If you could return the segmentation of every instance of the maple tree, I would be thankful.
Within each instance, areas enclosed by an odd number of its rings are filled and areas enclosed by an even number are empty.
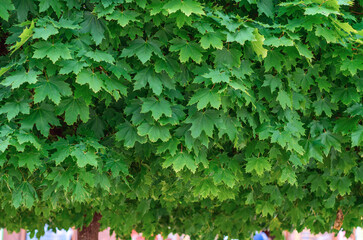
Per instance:
[[[41,233],[45,222],[52,228],[86,227],[95,219],[100,220],[101,229],[109,226],[118,236],[128,236],[134,228],[145,236],[174,232],[189,234],[194,239],[213,239],[216,235],[244,239],[256,230],[267,229],[279,239],[283,230],[301,230],[306,227],[317,233],[342,228],[349,231],[362,224],[363,208],[362,116],[363,62],[363,44],[362,1],[336,0],[277,1],[273,0],[220,0],[216,1],[186,0],[0,0],[1,36],[2,42],[0,68],[0,226],[13,230],[24,228]],[[93,238],[81,235],[80,240]]]

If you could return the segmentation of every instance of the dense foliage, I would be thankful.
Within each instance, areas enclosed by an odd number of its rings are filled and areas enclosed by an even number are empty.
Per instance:
[[[310,228],[314,232],[331,231],[334,224],[347,230],[362,224],[363,208],[363,151],[362,100],[363,80],[362,1],[336,0],[279,1],[275,0],[39,0],[0,0],[1,30],[0,137],[0,225],[12,230],[21,228],[41,229],[46,222],[52,227],[80,227],[90,222],[95,211],[102,214],[102,227],[108,226],[120,236],[129,234],[133,227],[147,235],[170,231],[189,234],[194,238],[209,239],[218,234],[247,239],[254,230],[269,229],[277,237],[282,230]]]

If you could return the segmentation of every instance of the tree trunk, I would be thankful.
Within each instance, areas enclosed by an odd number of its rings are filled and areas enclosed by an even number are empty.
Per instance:
[[[99,221],[102,217],[101,214],[97,213],[95,213],[92,221],[89,226],[85,227],[80,231],[78,231],[78,233],[77,240],[98,240],[98,236],[100,225]]]

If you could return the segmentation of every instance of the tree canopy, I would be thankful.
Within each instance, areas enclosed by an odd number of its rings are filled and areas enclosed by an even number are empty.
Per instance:
[[[81,227],[90,223],[94,213],[102,214],[101,228],[109,227],[120,236],[129,235],[134,228],[148,236],[160,233],[176,232],[189,234],[194,239],[211,239],[217,234],[245,240],[255,230],[268,229],[278,238],[283,230],[310,228],[314,232],[329,231],[342,228],[349,231],[355,226],[362,225],[363,207],[363,125],[362,91],[363,87],[363,44],[362,1],[332,0],[279,1],[274,0],[45,0],[0,0],[1,47],[0,68],[0,225],[12,230],[21,228],[42,230],[45,223],[54,228]]]

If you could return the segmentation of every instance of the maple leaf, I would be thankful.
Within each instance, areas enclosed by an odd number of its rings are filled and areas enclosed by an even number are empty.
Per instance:
[[[123,140],[126,147],[132,147],[134,146],[136,142],[142,143],[146,143],[147,139],[145,136],[139,136],[137,133],[137,128],[135,127],[130,123],[126,121],[125,123],[120,124],[118,128],[119,130],[116,134],[116,140],[119,141]]]
[[[155,142],[160,139],[160,140],[164,142],[170,139],[171,136],[169,130],[170,127],[165,126],[161,126],[157,124],[153,125],[151,125],[148,123],[143,123],[137,128],[139,136],[148,136],[151,142]]]
[[[295,45],[297,49],[301,56],[302,56],[306,57],[310,62],[313,57],[313,54],[312,53],[308,48],[307,46],[301,43],[298,43]]]
[[[182,39],[174,39],[170,41],[170,43],[174,44],[170,46],[169,50],[173,52],[179,51],[179,58],[182,63],[186,62],[190,59],[194,60],[197,63],[201,63],[203,54],[202,56],[203,49],[197,44],[193,42],[188,42]]]
[[[38,167],[42,165],[42,160],[41,162],[39,153],[34,152],[31,152],[27,153],[23,153],[19,155],[19,158],[18,163],[19,167],[25,167],[25,166],[30,170],[28,171],[32,172]]]
[[[295,173],[291,168],[285,167],[284,167],[282,171],[281,175],[279,179],[280,182],[287,182],[291,185],[297,185],[297,177]]]
[[[78,74],[83,68],[88,66],[89,65],[84,62],[73,60],[64,60],[58,63],[63,67],[60,69],[59,74],[68,74],[72,72],[76,74]]]
[[[282,108],[285,109],[286,109],[286,107],[292,108],[292,100],[288,93],[283,90],[280,90],[276,99],[277,100],[279,101]]]
[[[199,111],[200,110],[204,108],[209,104],[213,107],[217,109],[220,107],[221,103],[221,98],[219,94],[218,93],[217,89],[212,90],[210,89],[200,89],[199,91],[192,96],[188,104],[188,105],[192,105],[196,103],[197,103],[197,107]]]
[[[227,35],[227,42],[236,42],[242,45],[246,44],[245,43],[245,41],[255,41],[257,40],[254,33],[254,29],[249,27],[247,27],[240,29],[233,33],[228,32]]]
[[[186,16],[190,16],[192,13],[204,15],[203,7],[199,4],[201,3],[191,0],[170,0],[170,1],[166,3],[163,7],[165,9],[170,13],[173,13],[179,10],[185,14]]]
[[[80,168],[84,168],[88,163],[89,165],[97,167],[98,163],[97,159],[98,159],[97,155],[94,152],[90,151],[84,151],[81,147],[75,146],[76,147],[72,149],[70,153],[71,156],[75,157],[77,164]]]
[[[342,196],[343,196],[350,193],[351,189],[350,188],[351,184],[352,184],[348,177],[344,176],[345,177],[334,176],[336,177],[333,177],[331,182],[329,186],[332,191],[338,190],[339,194]]]
[[[163,87],[163,80],[164,76],[155,72],[152,68],[149,67],[142,70],[137,73],[134,78],[135,82],[134,89],[137,90],[145,87],[147,83],[148,83],[153,92],[157,95],[160,95],[162,91]]]
[[[267,55],[268,50],[263,47],[264,41],[265,40],[264,36],[259,33],[257,29],[254,29],[253,35],[254,33],[255,40],[251,41],[252,45],[252,46],[254,50],[257,55],[263,57],[261,58],[265,58]]]
[[[40,150],[42,146],[40,142],[37,137],[33,134],[29,132],[22,131],[18,131],[20,132],[16,134],[16,138],[17,138],[19,144],[30,143],[38,150]]]
[[[247,172],[252,173],[250,172],[254,171],[260,176],[266,171],[270,171],[272,166],[271,165],[271,164],[266,157],[254,157],[250,158],[247,158],[246,171]]]
[[[80,32],[85,33],[90,33],[96,44],[96,46],[100,44],[104,37],[104,33],[107,27],[103,19],[98,19],[98,17],[92,13],[90,12],[84,12],[84,20],[81,24],[81,27]]]
[[[269,86],[271,89],[271,93],[275,91],[277,88],[280,89],[281,89],[282,85],[282,83],[280,79],[275,76],[268,74],[269,75],[265,75],[265,80],[262,86]]]
[[[362,125],[359,125],[357,130],[353,132],[352,131],[351,137],[352,147],[356,146],[360,146],[363,141],[363,129]]]
[[[50,125],[59,126],[60,124],[54,113],[54,107],[51,105],[44,103],[43,102],[40,106],[32,111],[29,116],[26,117],[22,122],[21,128],[26,130],[31,129],[35,125],[37,128],[41,133],[43,135],[47,137],[49,135],[49,131],[51,127]]]
[[[201,37],[200,42],[202,48],[207,49],[211,47],[213,47],[217,49],[222,49],[223,47],[223,38],[221,34],[216,32],[209,32]]]
[[[60,16],[61,12],[61,3],[59,1],[55,0],[40,0],[39,7],[39,12],[43,12],[52,7],[52,8],[56,13],[58,17]]]
[[[0,109],[0,114],[2,114],[6,113],[8,121],[10,121],[18,115],[19,113],[28,114],[30,113],[30,110],[29,101],[20,100],[20,101],[17,100],[13,102],[8,102],[3,105]]]
[[[331,14],[341,14],[338,11],[324,7],[325,6],[318,5],[320,6],[315,6],[306,8],[305,10],[305,14],[308,15],[323,14],[321,15],[329,16]]]
[[[144,98],[146,99],[142,99],[143,103],[141,109],[141,113],[146,113],[151,111],[153,117],[156,121],[163,115],[170,117],[172,116],[172,112],[170,103],[163,98],[158,99],[154,98]]]
[[[53,44],[49,42],[45,41],[41,41],[39,42],[38,42],[33,45],[36,49],[34,52],[33,58],[41,59],[47,57],[54,63],[60,59],[60,58],[65,59],[72,59],[68,46],[62,43],[58,42]]]
[[[351,75],[355,75],[356,74],[358,70],[363,69],[363,57],[359,57],[359,56],[355,59],[352,58],[351,60],[347,59],[343,61],[341,67],[339,68],[343,71],[349,71]]]
[[[97,62],[101,62],[104,61],[112,64],[115,60],[111,54],[101,51],[97,49],[96,51],[89,51],[84,55],[92,59]]]
[[[264,40],[264,45],[272,46],[274,47],[289,46],[293,46],[294,44],[293,40],[285,36],[280,37],[270,36]]]
[[[218,50],[212,53],[215,55],[215,61],[214,61],[217,66],[224,66],[233,67],[237,67],[241,64],[241,60],[242,52],[236,49],[229,49],[223,48],[222,50]]]
[[[167,157],[166,159],[167,160],[163,162],[163,167],[166,168],[172,165],[173,165],[173,169],[177,172],[178,172],[184,168],[185,167],[186,167],[194,173],[196,172],[197,166],[195,163],[195,161],[189,153],[183,152],[181,152],[177,154],[176,155]]]
[[[43,27],[35,28],[34,27],[34,31],[33,38],[37,39],[38,38],[42,38],[43,40],[47,40],[50,36],[58,34],[59,32],[53,25],[49,24]]]
[[[140,14],[134,11],[126,10],[124,11],[113,11],[112,14],[106,16],[106,19],[109,20],[116,20],[118,24],[124,27],[130,23],[130,22],[134,22],[138,20],[136,19]]]
[[[213,175],[213,179],[216,184],[221,184],[219,183],[224,182],[228,187],[233,188],[234,184],[235,186],[236,180],[235,182],[235,177],[230,171],[225,169],[219,168],[215,174]]]
[[[82,85],[87,84],[88,84],[91,89],[95,92],[97,92],[104,88],[104,84],[100,76],[101,76],[101,74],[92,72],[90,69],[84,69],[77,75],[76,80],[76,82]]]
[[[27,73],[25,70],[21,71],[17,71],[12,75],[8,77],[0,83],[5,86],[11,86],[13,90],[14,89],[17,88],[21,85],[25,83],[31,83],[29,84],[35,83],[38,81],[37,76],[41,74],[41,72],[37,71],[35,71],[31,69]]]
[[[212,110],[207,110],[204,112],[197,112],[190,116],[184,121],[187,123],[191,123],[191,127],[190,129],[192,137],[195,138],[199,137],[203,131],[205,132],[207,136],[212,137],[213,133],[214,127],[218,118],[218,114],[216,111]]]
[[[154,40],[150,40],[146,41],[140,38],[133,41],[128,48],[123,49],[121,56],[122,57],[130,57],[134,55],[136,55],[142,63],[145,63],[150,60],[151,57],[153,53],[162,58],[164,57],[160,49],[160,44],[158,41]]]
[[[203,77],[211,79],[212,83],[228,82],[230,81],[229,76],[225,71],[222,71],[214,69],[210,69],[208,73],[203,74]]]
[[[33,34],[33,30],[35,26],[34,22],[33,20],[28,28],[27,26],[19,36],[20,40],[21,41],[16,42],[16,44],[11,46],[9,50],[11,50],[10,56],[11,55],[26,43],[30,38]]]
[[[10,1],[12,0],[3,0],[0,6],[0,17],[4,19],[6,21],[8,21],[9,16],[9,12],[7,11],[11,11],[16,9],[15,8],[12,2]]]
[[[64,112],[65,116],[65,122],[69,125],[70,125],[76,122],[79,116],[81,121],[86,122],[88,121],[89,117],[89,108],[83,99],[79,98],[78,99],[71,97],[62,100],[57,109],[57,115],[63,114]]]
[[[73,93],[71,89],[67,83],[58,78],[53,77],[48,80],[42,79],[35,84],[34,87],[34,103],[38,103],[45,100],[47,97],[56,104],[58,105],[60,102],[62,96],[69,96]]]

